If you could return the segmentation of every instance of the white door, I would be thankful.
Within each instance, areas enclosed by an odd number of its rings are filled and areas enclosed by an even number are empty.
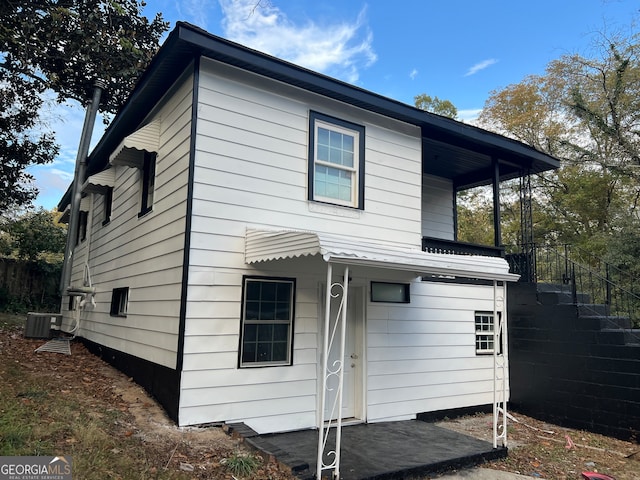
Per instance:
[[[362,376],[362,322],[361,289],[357,288],[349,288],[349,296],[347,305],[345,353],[343,361],[344,371],[342,409],[333,408],[337,401],[339,379],[338,375],[328,375],[327,380],[327,395],[325,401],[325,420],[336,419],[339,415],[344,419],[361,418]],[[328,356],[328,371],[337,371],[340,352],[340,340],[341,332],[339,327],[335,333],[333,344]],[[330,336],[334,327],[341,298],[332,299],[330,326]]]

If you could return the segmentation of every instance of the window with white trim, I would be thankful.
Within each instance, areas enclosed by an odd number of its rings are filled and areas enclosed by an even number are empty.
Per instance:
[[[493,312],[475,312],[475,336],[476,354],[494,354],[494,333],[496,326],[494,320],[494,316]],[[501,353],[500,345],[498,345],[498,353]],[[498,313],[498,321],[500,321],[500,313]]]
[[[308,186],[310,200],[363,209],[364,205],[364,127],[353,123],[331,117],[315,112],[310,112],[309,178]]]
[[[258,366],[291,365],[294,309],[295,279],[256,277],[244,277],[243,285],[242,320],[240,346],[240,367]]]
[[[129,287],[120,287],[112,289],[112,295],[110,313],[111,316],[122,317],[126,317],[128,308],[128,297]]]

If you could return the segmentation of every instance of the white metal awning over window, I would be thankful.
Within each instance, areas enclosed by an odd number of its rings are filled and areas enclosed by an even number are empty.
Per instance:
[[[287,258],[320,255],[327,262],[357,266],[363,266],[413,272],[416,276],[425,275],[437,275],[505,281],[516,281],[520,276],[509,273],[509,265],[503,258],[493,257],[428,253],[417,249],[398,247],[379,243],[367,242],[349,236],[307,231],[254,229],[248,228],[246,232],[245,261],[249,264]]]
[[[115,169],[110,168],[90,176],[83,184],[81,190],[84,193],[104,193],[109,188],[113,188],[115,184]]]
[[[142,152],[157,152],[159,147],[160,127],[160,120],[156,120],[144,126],[127,136],[123,140],[109,157],[110,164],[115,165],[124,165],[137,168],[142,168],[143,162],[143,157]]]

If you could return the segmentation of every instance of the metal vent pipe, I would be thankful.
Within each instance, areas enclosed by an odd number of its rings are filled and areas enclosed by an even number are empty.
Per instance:
[[[68,227],[64,260],[60,285],[60,292],[63,296],[70,283],[73,253],[76,241],[76,232],[78,228],[80,203],[81,203],[81,188],[85,178],[87,162],[91,138],[102,93],[106,86],[104,82],[100,80],[96,80],[94,84],[93,98],[86,111],[84,123],[76,158],[75,167],[70,206],[70,217]]]

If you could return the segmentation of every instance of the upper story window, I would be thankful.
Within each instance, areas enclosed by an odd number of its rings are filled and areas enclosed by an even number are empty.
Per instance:
[[[112,211],[113,193],[113,187],[108,187],[105,191],[103,196],[104,208],[104,216],[103,220],[102,225],[107,225],[110,221]]]
[[[364,140],[365,132],[363,126],[331,117],[315,112],[310,112],[309,176],[308,187],[310,200],[356,208],[364,210]]]
[[[87,239],[88,219],[88,212],[86,211],[80,210],[78,220],[78,227],[76,233],[76,245],[83,241]]]
[[[156,153],[145,151],[141,178],[141,207],[139,216],[142,216],[152,210],[154,193],[156,162]]]

